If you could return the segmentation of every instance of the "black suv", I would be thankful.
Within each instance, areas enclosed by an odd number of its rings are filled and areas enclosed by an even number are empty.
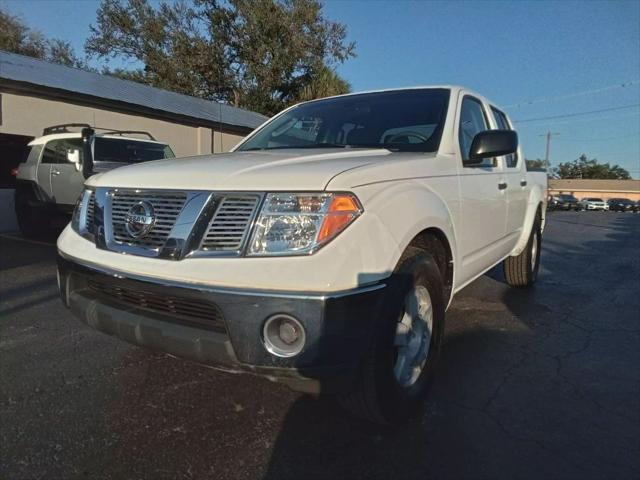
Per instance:
[[[630,211],[634,211],[636,208],[636,203],[628,199],[624,198],[613,198],[608,201],[609,209],[611,211],[625,212]]]
[[[560,194],[552,197],[548,203],[549,210],[565,210],[567,211],[572,210],[579,211],[579,206],[578,201],[573,195],[569,194]]]

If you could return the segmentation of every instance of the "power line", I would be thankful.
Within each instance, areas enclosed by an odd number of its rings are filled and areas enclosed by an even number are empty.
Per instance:
[[[562,141],[581,142],[596,142],[614,140],[622,139],[626,138],[635,137],[640,138],[640,131],[638,132],[626,135],[609,137],[601,138],[577,139],[573,138],[567,138],[565,137],[558,139]]]
[[[581,123],[597,121],[602,122],[603,120],[614,119],[618,119],[624,117],[638,116],[640,114],[640,110],[633,112],[619,112],[608,115],[600,116],[596,116],[589,118],[574,118],[562,120],[549,121],[544,124],[546,129],[546,126],[555,125],[564,125],[569,124],[574,125],[577,123]],[[540,128],[540,125],[531,123],[529,124],[525,124],[519,125],[518,129],[529,128]]]
[[[632,81],[615,84],[595,89],[587,90],[570,94],[555,96],[541,97],[541,98],[504,106],[504,108],[519,108],[525,106],[552,101],[572,98],[599,93],[619,88],[627,88],[640,83],[640,80],[634,80]]]
[[[605,112],[637,107],[640,106],[640,103],[628,105],[595,110],[590,111],[550,116],[533,118],[519,120],[515,120],[514,123],[523,123],[537,121],[553,119],[566,118]]]

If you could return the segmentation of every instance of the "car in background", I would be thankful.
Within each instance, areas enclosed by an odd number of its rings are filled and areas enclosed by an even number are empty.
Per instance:
[[[605,211],[609,210],[609,206],[603,199],[594,197],[589,197],[581,200],[579,204],[581,210],[598,210]]]
[[[572,210],[579,211],[579,202],[573,195],[569,194],[561,194],[556,196],[552,196],[548,203],[549,210],[565,210],[567,211]]]
[[[173,158],[175,155],[168,144],[158,141],[149,132],[117,130],[93,127],[87,124],[73,123],[44,128],[42,136],[35,139],[28,144],[30,151],[25,161],[20,164],[16,172],[15,211],[20,230],[26,237],[37,237],[47,233],[50,227],[52,217],[59,213],[70,215],[83,188],[86,179],[95,174],[104,172],[123,166],[154,160]]]
[[[608,201],[609,210],[613,211],[622,212],[631,212],[635,211],[637,207],[637,203],[625,198],[613,198]]]

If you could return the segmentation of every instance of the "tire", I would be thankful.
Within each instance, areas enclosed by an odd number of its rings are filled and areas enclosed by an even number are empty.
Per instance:
[[[533,285],[537,279],[540,261],[540,256],[542,236],[540,226],[541,223],[539,214],[537,213],[527,245],[523,252],[517,256],[511,256],[506,258],[503,263],[506,282],[511,286],[523,288]]]
[[[21,232],[25,237],[32,238],[39,238],[45,235],[50,229],[50,220],[41,209],[32,206],[33,194],[27,190],[18,189],[15,195],[15,211],[19,228]]]
[[[389,300],[385,302],[390,307],[375,320],[367,351],[361,366],[360,373],[352,389],[337,398],[342,406],[356,416],[373,423],[391,425],[403,422],[415,411],[424,397],[432,380],[444,333],[445,307],[443,278],[434,257],[420,248],[408,247],[399,262],[389,282]],[[411,316],[407,313],[422,302],[410,300],[410,298],[426,299],[425,290],[428,294],[431,308],[431,327],[421,331],[418,326],[422,325],[422,314],[413,319],[411,330],[404,333],[406,319]],[[411,353],[416,350],[415,363],[402,363],[401,359],[411,358]],[[399,337],[407,342],[402,346],[398,346]],[[425,309],[419,312],[429,312]],[[424,325],[429,325],[425,319]],[[420,342],[420,347],[415,347]]]

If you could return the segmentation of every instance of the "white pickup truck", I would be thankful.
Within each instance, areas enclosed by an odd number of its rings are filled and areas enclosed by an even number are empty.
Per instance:
[[[517,137],[506,115],[490,101],[464,88],[447,86],[389,90],[346,95],[303,103],[287,109],[261,126],[229,153],[132,165],[88,178],[71,222],[58,239],[60,293],[64,303],[88,325],[126,341],[222,369],[258,374],[308,393],[333,393],[356,414],[375,421],[391,423],[405,419],[426,392],[443,338],[445,311],[456,292],[502,261],[508,284],[525,288],[536,281],[546,205],[546,175],[527,171]]]

